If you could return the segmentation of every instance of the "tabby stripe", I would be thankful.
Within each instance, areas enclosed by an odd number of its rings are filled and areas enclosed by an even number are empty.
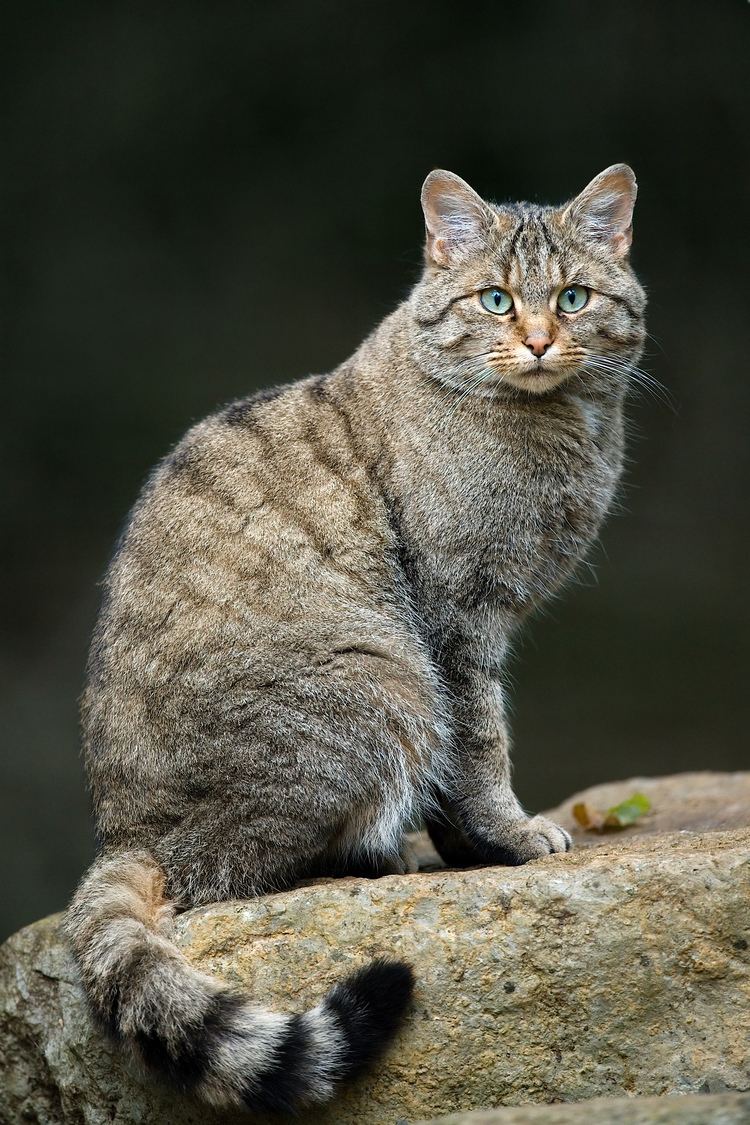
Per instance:
[[[450,300],[446,306],[442,309],[432,318],[423,318],[415,316],[414,320],[416,324],[422,327],[430,327],[440,322],[445,317],[456,302],[465,298],[466,294],[461,293]]]
[[[601,295],[611,300],[615,303],[623,306],[634,320],[639,320],[640,316],[627,299],[621,296],[599,290]]]

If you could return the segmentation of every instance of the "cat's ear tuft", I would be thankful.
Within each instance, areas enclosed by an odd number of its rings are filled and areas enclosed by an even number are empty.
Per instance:
[[[630,167],[624,164],[615,164],[600,173],[588,185],[567,207],[562,220],[575,223],[591,238],[608,244],[618,258],[627,254],[632,241],[632,220],[637,191],[635,175]]]
[[[454,261],[482,245],[496,221],[495,213],[465,181],[451,172],[438,169],[428,175],[423,185],[421,197],[426,227],[426,242],[425,253],[428,263],[441,267],[449,266]]]

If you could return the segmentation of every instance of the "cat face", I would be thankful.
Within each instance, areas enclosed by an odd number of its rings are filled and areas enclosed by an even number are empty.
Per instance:
[[[645,296],[628,263],[636,185],[631,168],[616,164],[596,177],[575,200],[559,208],[524,204],[497,206],[485,202],[462,179],[447,171],[433,171],[424,182],[422,201],[427,230],[426,269],[411,298],[414,350],[418,362],[429,374],[459,391],[494,396],[510,388],[530,394],[544,394],[570,378],[607,384],[627,382],[628,366],[636,362],[643,344]]]

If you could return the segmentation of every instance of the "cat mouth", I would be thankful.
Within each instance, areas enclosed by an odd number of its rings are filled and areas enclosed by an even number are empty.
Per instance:
[[[564,381],[572,374],[570,366],[556,357],[552,360],[548,360],[543,357],[538,357],[514,368],[506,368],[501,374],[501,378],[506,382],[519,389],[540,393],[550,390]]]

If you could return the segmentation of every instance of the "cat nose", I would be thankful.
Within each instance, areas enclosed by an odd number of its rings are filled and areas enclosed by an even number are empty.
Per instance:
[[[525,346],[532,352],[535,357],[539,358],[543,356],[552,343],[552,339],[548,333],[541,331],[537,331],[529,334],[524,341]]]

